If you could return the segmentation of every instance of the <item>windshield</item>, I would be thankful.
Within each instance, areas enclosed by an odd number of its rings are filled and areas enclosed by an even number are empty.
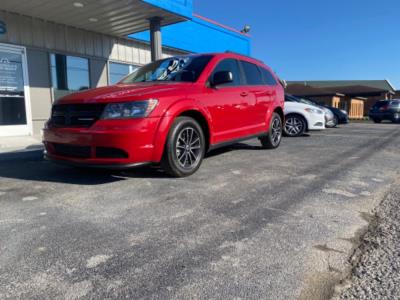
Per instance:
[[[199,56],[179,56],[153,62],[136,70],[121,81],[121,83],[127,84],[131,83],[144,82],[165,81],[188,82],[195,82],[199,77],[210,60],[214,56],[210,55],[203,55]]]
[[[299,102],[310,105],[315,106],[319,106],[314,102],[304,98],[299,98]]]
[[[316,106],[317,105],[313,102],[307,99],[297,97],[290,95],[286,95],[285,97],[285,101],[292,102],[297,102],[310,105]]]

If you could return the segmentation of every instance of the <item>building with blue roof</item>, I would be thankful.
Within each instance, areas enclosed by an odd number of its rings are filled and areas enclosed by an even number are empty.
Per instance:
[[[5,136],[32,135],[39,134],[50,114],[52,103],[64,95],[84,89],[93,88],[115,83],[137,67],[167,56],[191,53],[232,51],[248,55],[251,53],[250,37],[238,31],[193,13],[193,0],[75,0],[71,1],[59,0],[33,0],[21,2],[13,0],[1,0],[0,5],[0,137]]]

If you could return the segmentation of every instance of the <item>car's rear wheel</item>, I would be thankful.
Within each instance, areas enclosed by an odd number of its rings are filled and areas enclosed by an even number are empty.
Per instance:
[[[306,120],[301,115],[295,114],[290,114],[286,116],[284,131],[285,135],[289,137],[297,137],[303,135],[306,129]]]
[[[165,171],[172,176],[177,177],[183,177],[191,175],[197,171],[201,164],[205,153],[206,145],[203,131],[201,127],[193,118],[187,117],[178,117],[174,122],[169,132],[161,164]]]
[[[283,128],[282,124],[282,120],[279,114],[275,113],[273,113],[270,123],[268,134],[259,138],[260,141],[263,149],[274,149],[278,147],[280,145],[282,137]]]
[[[380,123],[383,121],[381,119],[375,118],[373,120],[374,123]]]

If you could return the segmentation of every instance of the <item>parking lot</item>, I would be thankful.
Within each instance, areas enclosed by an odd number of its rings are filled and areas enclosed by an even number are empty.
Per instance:
[[[262,150],[257,139],[211,152],[197,173],[188,178],[178,179],[169,178],[156,168],[120,172],[88,171],[58,166],[42,160],[39,151],[24,157],[0,158],[0,298],[73,299],[85,298],[222,299],[311,299],[331,296],[334,285],[348,272],[348,261],[359,235],[371,219],[370,213],[399,176],[400,126],[393,124],[354,123],[297,138],[285,138],[277,151]]]

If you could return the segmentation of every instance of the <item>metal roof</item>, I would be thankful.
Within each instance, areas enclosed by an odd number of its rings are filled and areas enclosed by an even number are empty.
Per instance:
[[[288,81],[288,84],[297,84],[314,87],[315,88],[331,88],[355,86],[362,86],[377,89],[384,90],[390,92],[394,92],[395,90],[388,80],[337,80],[315,81],[311,80],[309,81]]]
[[[174,1],[136,0],[17,0],[1,0],[0,5],[0,10],[3,10],[70,26],[100,33],[117,36],[125,36],[132,33],[143,31],[149,29],[149,19],[153,17],[162,17],[162,25],[167,25],[187,20],[191,15],[192,11],[192,7],[186,4]]]
[[[291,94],[297,96],[309,97],[312,96],[344,96],[344,94],[338,93],[338,92],[326,89],[314,87],[308,85],[300,84],[293,84],[292,82],[288,83],[288,85],[286,89],[286,93]]]

